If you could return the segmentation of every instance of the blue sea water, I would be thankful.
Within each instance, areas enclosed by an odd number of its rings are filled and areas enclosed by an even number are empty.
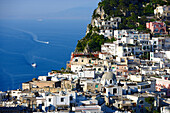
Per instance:
[[[78,40],[79,40],[85,35],[86,27],[90,20],[45,20],[41,21],[33,20],[0,20],[0,90],[3,91],[20,88],[22,83],[31,80],[32,78],[36,78],[40,75],[46,75],[49,71],[57,69],[61,69],[61,67],[66,67],[66,62],[70,60],[71,51],[72,53],[76,46]],[[32,63],[36,63],[38,67],[34,68],[31,65]],[[49,41],[49,44],[44,43]]]

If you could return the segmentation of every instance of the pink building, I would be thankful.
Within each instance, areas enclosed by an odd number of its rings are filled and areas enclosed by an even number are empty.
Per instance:
[[[146,24],[146,28],[150,29],[153,34],[167,34],[166,28],[166,24],[163,22],[155,21],[157,22],[147,22]]]
[[[170,79],[169,81],[167,77],[163,77],[161,78],[153,78],[156,79],[156,90],[159,91],[164,90],[162,89],[167,89],[167,96],[170,96]]]
[[[118,76],[122,76],[127,77],[128,73],[128,65],[117,65],[117,67],[116,71]]]

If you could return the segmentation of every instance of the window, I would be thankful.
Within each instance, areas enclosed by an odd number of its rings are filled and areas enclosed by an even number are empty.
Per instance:
[[[112,80],[110,80],[110,84],[112,84]]]
[[[113,90],[113,94],[117,93],[117,89],[115,87]]]
[[[112,67],[112,69],[115,69],[115,67]]]
[[[121,62],[125,62],[125,59],[121,59]]]
[[[154,41],[154,44],[156,44],[156,41]]]
[[[106,88],[104,88],[103,92],[106,93]]]
[[[75,59],[75,62],[78,62],[78,59]]]
[[[154,32],[158,32],[158,29],[155,29]]]
[[[82,61],[83,63],[83,60]]]
[[[140,38],[143,36],[139,35]]]
[[[91,60],[89,60],[89,63],[91,63]]]
[[[49,98],[49,102],[51,102],[51,98]]]
[[[64,98],[61,98],[61,102],[64,102]]]
[[[73,100],[73,96],[70,96],[70,101]]]
[[[98,85],[95,85],[95,88],[98,88]]]

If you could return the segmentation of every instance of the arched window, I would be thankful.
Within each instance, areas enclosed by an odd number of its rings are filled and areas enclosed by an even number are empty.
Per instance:
[[[143,104],[143,100],[139,100],[139,104]]]
[[[105,89],[104,87],[103,92],[106,93],[106,88]]]
[[[114,83],[112,82],[114,81],[110,80],[110,84]]]
[[[158,32],[158,29],[155,29],[154,32]]]
[[[166,31],[163,29],[161,29],[160,32],[163,33]]]

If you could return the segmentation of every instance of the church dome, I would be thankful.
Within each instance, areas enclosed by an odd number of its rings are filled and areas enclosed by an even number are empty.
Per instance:
[[[102,80],[115,80],[116,78],[115,74],[114,74],[111,72],[106,72],[104,75],[103,73]]]

